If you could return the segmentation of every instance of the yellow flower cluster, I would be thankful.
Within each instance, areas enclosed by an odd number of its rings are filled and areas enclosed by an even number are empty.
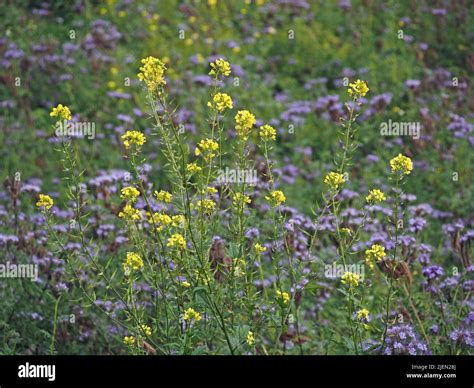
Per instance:
[[[235,128],[238,135],[240,137],[244,140],[246,140],[249,133],[252,128],[256,122],[255,116],[247,110],[242,110],[237,112],[236,116],[234,117],[236,124]]]
[[[279,303],[283,305],[287,305],[289,303],[290,299],[290,297],[288,293],[287,292],[283,292],[279,290],[277,290],[276,293],[276,298]]]
[[[380,190],[378,189],[372,189],[374,190],[370,190],[368,196],[366,197],[366,201],[369,203],[381,202],[386,200],[385,194]]]
[[[119,212],[118,216],[127,220],[132,221],[140,220],[141,216],[140,217],[140,212],[139,210],[134,208],[129,204],[127,203],[121,212]]]
[[[122,199],[126,199],[132,204],[136,202],[138,197],[140,194],[140,192],[134,187],[126,187],[121,189],[121,197]]]
[[[271,140],[275,141],[276,139],[276,131],[272,126],[268,125],[262,125],[264,126],[260,126],[260,131],[259,133],[260,137],[263,141],[267,141]]]
[[[156,231],[160,232],[161,231],[167,226],[171,224],[172,224],[172,218],[166,214],[160,213],[155,213],[151,215],[150,215],[148,219],[148,222],[155,227]]]
[[[167,191],[162,190],[160,191],[155,191],[154,194],[158,201],[163,201],[161,202],[169,203],[171,202],[173,197],[172,194]]]
[[[167,244],[167,246],[171,248],[176,248],[179,250],[184,250],[186,247],[186,241],[182,235],[180,234],[174,234],[168,239]]]
[[[374,266],[374,262],[380,262],[386,256],[385,249],[384,247],[378,244],[372,244],[371,249],[367,249],[365,252],[366,259],[366,263],[371,270]]]
[[[224,93],[217,93],[213,96],[212,103],[210,100],[207,105],[211,108],[217,110],[218,112],[222,112],[226,109],[232,109],[233,107],[233,103],[232,99],[228,94]]]
[[[411,159],[401,154],[399,154],[399,155],[395,157],[390,161],[390,165],[392,170],[392,173],[397,173],[401,172],[407,175],[410,174],[413,169],[413,164]]]
[[[176,228],[183,228],[185,227],[186,219],[184,215],[176,215],[172,216],[172,226]]]
[[[230,63],[221,58],[219,58],[214,62],[210,63],[211,69],[211,70],[208,75],[212,75],[216,77],[216,78],[220,75],[226,76],[226,77],[230,75],[231,71]]]
[[[364,97],[369,90],[367,83],[367,82],[359,80],[355,81],[357,82],[351,83],[349,85],[348,93],[355,98]]]
[[[61,105],[63,104],[58,104],[57,107],[53,108],[49,115],[52,117],[57,117],[62,120],[71,120],[72,117],[70,109],[66,106]]]
[[[347,284],[350,287],[355,286],[353,287],[357,287],[359,285],[360,279],[360,275],[350,272],[346,272],[342,275],[341,280],[343,284]]]
[[[125,272],[127,272],[131,270],[138,271],[144,266],[144,263],[141,257],[137,253],[131,252],[127,252],[126,259],[123,265]]]
[[[202,319],[201,315],[192,308],[189,308],[184,311],[184,315],[183,318],[185,321],[189,321],[193,320],[197,322],[201,320]]]
[[[218,143],[211,139],[204,139],[206,140],[201,140],[195,150],[195,154],[196,156],[203,155],[204,159],[207,161],[212,160],[216,155],[215,151],[218,151],[219,147]]]
[[[152,333],[152,331],[150,327],[151,326],[149,326],[145,324],[144,324],[140,326],[143,333],[148,337],[150,337]]]
[[[197,165],[197,164],[193,162],[194,163],[189,163],[186,168],[189,173],[193,174],[201,171],[203,169]]]
[[[357,319],[360,320],[367,320],[369,316],[369,311],[366,309],[364,308],[357,311]]]
[[[36,207],[41,207],[47,210],[48,210],[54,205],[54,201],[53,200],[49,195],[41,194],[39,195],[39,199],[36,203]]]
[[[122,134],[121,138],[126,149],[128,149],[132,146],[136,146],[138,150],[142,145],[144,145],[146,141],[146,138],[141,132],[133,130],[131,131],[127,131],[123,136]]]
[[[324,179],[324,183],[330,187],[330,189],[334,190],[338,190],[339,186],[343,184],[345,181],[344,175],[340,173],[336,172],[329,172]]]
[[[149,57],[142,59],[141,62],[143,66],[139,68],[140,72],[138,75],[139,80],[145,83],[148,88],[150,92],[155,92],[161,87],[166,84],[164,77],[164,73],[166,68],[163,62],[157,58],[150,56]]]
[[[267,196],[265,196],[265,199],[270,203],[272,207],[276,207],[279,206],[286,201],[286,198],[282,191],[278,190],[274,190]]]
[[[255,344],[255,340],[254,333],[252,331],[248,331],[246,338],[246,342],[249,346],[253,346]]]
[[[198,210],[198,211],[209,215],[210,214],[214,211],[216,206],[215,202],[209,199],[205,199],[197,201],[196,206],[196,207]]]
[[[251,203],[251,200],[249,196],[239,192],[237,193],[235,193],[232,199],[233,199],[233,205],[238,208],[239,208],[247,204]]]
[[[262,244],[256,243],[254,246],[256,253],[258,254],[262,253],[266,251],[266,248],[261,245]]]
[[[131,336],[125,336],[123,340],[123,343],[128,346],[133,346],[136,342],[136,341],[135,337]]]

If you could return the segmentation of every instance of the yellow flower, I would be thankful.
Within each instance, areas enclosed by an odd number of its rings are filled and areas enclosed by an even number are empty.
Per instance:
[[[187,281],[182,281],[181,284],[183,287],[188,288],[192,285]]]
[[[160,191],[155,191],[154,194],[157,199],[157,200],[162,201],[166,203],[170,203],[172,200],[172,194],[167,191],[162,190]]]
[[[182,250],[186,248],[186,241],[182,235],[180,234],[173,234],[168,240],[167,245],[168,247],[173,248],[177,248],[178,250]]]
[[[212,102],[208,102],[208,107],[215,109],[219,112],[223,112],[226,109],[232,109],[233,107],[233,102],[231,98],[228,94],[222,93],[216,93],[213,97]]]
[[[240,193],[235,193],[233,197],[233,204],[234,206],[239,208],[246,204],[252,203],[250,197],[244,194],[239,192]]]
[[[290,300],[290,297],[288,293],[287,292],[283,292],[279,290],[277,290],[276,293],[277,301],[284,306],[288,304]]]
[[[369,89],[366,81],[357,80],[356,82],[352,83],[349,84],[349,86],[348,93],[352,96],[357,99],[357,98],[365,96]]]
[[[396,173],[401,172],[407,175],[410,174],[413,168],[413,164],[411,159],[401,154],[399,154],[399,155],[393,158],[390,162],[392,173]]]
[[[204,191],[203,189],[203,194],[215,194],[219,191],[214,187],[207,187]]]
[[[262,244],[256,243],[254,246],[255,250],[258,254],[262,253],[266,251],[266,248],[261,245]]]
[[[342,275],[341,280],[343,284],[346,284],[350,286],[348,287],[353,287],[351,286],[357,287],[359,284],[360,279],[360,275],[350,272],[346,272]]]
[[[133,130],[131,131],[127,131],[123,136],[122,134],[121,138],[126,149],[128,149],[132,146],[136,146],[138,150],[146,141],[146,138],[142,133],[138,131]]]
[[[209,199],[203,199],[205,200],[201,200],[197,201],[196,206],[196,207],[199,211],[203,213],[210,214],[214,211],[216,206],[215,202]]]
[[[238,136],[245,140],[247,139],[248,134],[256,122],[255,116],[247,110],[242,110],[237,112],[236,116],[234,117],[236,124],[235,128]]]
[[[282,191],[278,190],[275,190],[271,192],[269,196],[265,196],[265,198],[269,203],[270,201],[271,206],[275,207],[279,206],[286,201],[286,198]]]
[[[248,331],[246,338],[246,342],[249,346],[253,346],[255,343],[254,333],[252,331]]]
[[[220,58],[221,59],[217,59],[215,62],[211,63],[210,62],[211,70],[208,75],[214,75],[217,79],[218,75],[229,76],[231,72],[231,70],[229,62],[225,61],[224,59]]]
[[[335,172],[329,172],[324,179],[324,183],[329,186],[332,190],[338,190],[339,186],[345,182],[345,179],[343,174]]]
[[[152,332],[151,328],[147,325],[143,324],[142,326],[141,324],[141,329],[147,337],[150,337],[152,333]]]
[[[195,154],[196,156],[203,155],[204,158],[207,162],[216,156],[215,152],[218,151],[219,147],[218,143],[211,139],[204,139],[206,140],[201,140],[195,150]]]
[[[39,199],[36,203],[37,208],[38,207],[42,207],[47,210],[48,210],[53,206],[54,202],[52,198],[48,195],[42,194],[39,195]]]
[[[187,171],[191,173],[192,174],[199,172],[203,169],[200,167],[195,163],[190,163],[188,164],[187,165]]]
[[[140,216],[140,212],[139,210],[132,207],[131,205],[127,203],[123,209],[118,215],[120,218],[124,218],[131,221],[139,220],[141,218]]]
[[[144,65],[138,69],[141,71],[138,75],[139,80],[145,83],[148,88],[150,92],[154,92],[158,90],[166,83],[164,79],[164,73],[166,68],[163,62],[155,57],[149,56],[149,57],[142,59],[141,62]]]
[[[366,309],[364,308],[357,311],[357,319],[360,320],[367,320],[369,316],[369,311]]]
[[[144,265],[144,263],[142,259],[137,253],[131,252],[127,252],[126,259],[124,263],[123,264],[124,270],[125,272],[129,272],[130,270],[139,271]]]
[[[123,343],[128,346],[133,346],[136,342],[136,341],[135,337],[131,336],[125,336],[123,340]]]
[[[49,115],[52,117],[57,117],[61,119],[62,120],[71,120],[72,116],[70,111],[68,107],[58,103],[57,107],[53,108]]]
[[[369,191],[369,195],[366,197],[366,201],[369,203],[373,203],[378,202],[385,201],[386,199],[385,195],[381,190],[377,189],[374,189]]]
[[[201,315],[192,308],[189,308],[184,311],[184,315],[183,318],[185,321],[189,321],[193,320],[197,322],[201,320],[202,319]]]
[[[155,228],[158,232],[163,230],[164,228],[172,223],[172,218],[166,214],[160,213],[154,213],[148,218],[148,222],[155,227]]]
[[[126,187],[121,189],[121,198],[124,199],[128,199],[132,204],[136,202],[138,197],[140,194],[140,193],[136,188],[132,187]]]
[[[265,126],[260,126],[260,132],[259,134],[261,138],[263,141],[276,140],[276,130],[272,127],[269,125],[263,125]]]
[[[380,262],[386,256],[385,249],[383,246],[376,244],[371,245],[371,249],[367,249],[365,252],[366,259],[365,260],[370,269],[374,269],[374,261],[376,262]]]
[[[176,216],[172,216],[172,226],[176,228],[184,228],[185,226],[186,219],[184,215],[174,215]]]

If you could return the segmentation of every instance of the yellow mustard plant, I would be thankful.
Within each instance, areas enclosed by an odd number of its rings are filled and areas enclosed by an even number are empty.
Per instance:
[[[138,131],[132,130],[131,131],[127,131],[124,135],[120,136],[126,149],[128,149],[133,146],[137,148],[138,149],[145,144],[146,140],[146,138],[144,134]]]
[[[413,165],[412,160],[408,157],[401,154],[397,154],[399,155],[395,157],[390,161],[391,170],[392,168],[392,173],[396,174],[397,173],[402,173],[408,175],[410,174],[413,169]]]
[[[342,185],[345,181],[345,179],[343,174],[336,172],[329,172],[324,179],[324,183],[332,190],[338,190],[341,184]]]
[[[160,59],[150,56],[149,57],[142,59],[141,62],[143,66],[139,68],[140,72],[138,75],[139,80],[145,83],[149,91],[152,92],[159,91],[161,87],[166,84],[164,77],[164,73],[166,69],[165,65]]]
[[[232,198],[233,202],[233,205],[238,208],[242,207],[243,206],[246,204],[250,204],[251,202],[251,200],[249,196],[239,192],[237,193],[235,193]]]
[[[366,81],[362,81],[358,79],[358,80],[354,82],[349,84],[349,86],[348,93],[355,98],[364,97],[369,90],[368,86]]]
[[[267,141],[273,140],[274,142],[276,139],[276,131],[272,126],[268,125],[262,125],[264,126],[260,126],[260,130],[259,134],[261,139],[266,142]]]
[[[186,321],[190,321],[194,320],[194,321],[198,322],[202,319],[201,314],[197,312],[192,308],[189,308],[184,311],[183,319]]]
[[[347,285],[350,287],[357,287],[359,284],[361,278],[360,275],[356,274],[352,272],[346,272],[342,275],[341,279],[342,283]]]
[[[131,347],[131,346],[135,345],[136,341],[135,337],[131,336],[125,336],[123,339],[123,343],[126,345]]]
[[[142,259],[140,255],[134,252],[127,252],[126,259],[123,265],[125,272],[128,272],[132,270],[135,271],[139,271],[144,265],[143,259]]]
[[[212,101],[209,101],[207,105],[211,108],[217,110],[218,112],[222,112],[226,109],[232,109],[233,107],[233,103],[232,99],[228,94],[224,93],[217,93],[213,96]]]
[[[370,190],[368,195],[366,198],[366,200],[369,204],[379,202],[385,201],[386,199],[385,195],[381,190],[377,189],[374,189]]]
[[[250,131],[253,127],[256,122],[255,116],[247,110],[242,110],[237,112],[236,116],[234,117],[236,124],[235,128],[238,136],[243,140],[246,140]]]
[[[287,292],[283,292],[279,290],[277,290],[276,293],[276,298],[279,303],[284,306],[288,305],[288,304],[290,300],[290,296]]]
[[[129,186],[131,187],[126,187],[121,189],[121,197],[122,199],[126,199],[132,204],[136,202],[138,197],[140,194],[139,190],[138,190],[134,187],[133,187]]]
[[[48,210],[54,205],[54,201],[53,200],[49,195],[41,194],[39,195],[39,199],[36,203],[36,206]]]
[[[368,248],[365,252],[365,259],[366,263],[370,269],[374,269],[374,262],[381,262],[386,255],[384,247],[378,244],[373,244],[369,250]]]
[[[53,108],[49,115],[52,117],[57,117],[62,120],[71,120],[72,117],[70,109],[66,106],[61,105],[63,104],[58,104],[57,107]]]
[[[171,248],[175,248],[179,250],[184,250],[186,247],[186,241],[184,237],[180,234],[176,233],[178,234],[174,234],[168,239],[167,244],[167,246]]]
[[[214,62],[210,63],[211,70],[208,74],[217,78],[220,75],[226,76],[226,77],[230,75],[231,71],[231,68],[230,63],[221,58],[219,58]]]
[[[246,338],[246,342],[249,346],[253,346],[255,344],[255,340],[254,333],[252,331],[248,331]]]
[[[164,203],[169,203],[171,202],[173,197],[172,194],[167,191],[162,190],[160,191],[154,191],[154,195],[157,199],[159,201],[166,202]]]
[[[150,337],[152,333],[152,331],[151,327],[145,324],[143,324],[140,326],[143,333],[148,337]]]
[[[262,244],[256,243],[254,246],[254,248],[257,254],[258,254],[262,253],[266,251],[266,248],[261,245]]]
[[[136,221],[140,220],[141,216],[140,211],[129,204],[127,203],[124,207],[122,211],[118,214],[119,217],[129,221]]]
[[[265,199],[269,202],[272,207],[277,207],[279,206],[286,201],[286,197],[282,191],[278,190],[273,190],[269,195],[265,196]]]
[[[216,155],[217,150],[218,151],[219,147],[218,143],[215,141],[211,139],[204,139],[206,140],[201,140],[196,147],[195,151],[195,155],[197,156],[202,155],[205,160],[207,161],[212,160]]]
[[[195,163],[193,162],[194,163],[189,163],[186,168],[189,173],[194,174],[201,171],[203,169]]]

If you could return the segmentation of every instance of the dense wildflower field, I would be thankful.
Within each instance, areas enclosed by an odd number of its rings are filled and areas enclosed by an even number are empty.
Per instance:
[[[472,1],[396,1],[320,0],[46,1],[6,0],[1,10],[0,65],[0,172],[3,184],[0,191],[0,354],[301,355],[430,355],[471,355],[474,344],[473,254],[474,224],[474,123],[472,86],[474,13]]]

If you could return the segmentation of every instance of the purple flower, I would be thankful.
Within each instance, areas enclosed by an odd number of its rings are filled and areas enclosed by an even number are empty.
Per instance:
[[[444,271],[443,268],[437,265],[431,265],[433,266],[426,267],[422,270],[422,274],[430,281],[437,279],[444,275]]]

